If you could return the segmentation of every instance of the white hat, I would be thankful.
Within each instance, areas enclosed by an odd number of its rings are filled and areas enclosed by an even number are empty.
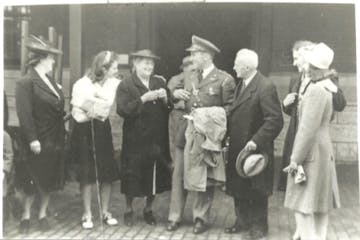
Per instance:
[[[334,57],[334,51],[324,43],[319,43],[309,50],[304,52],[304,56],[306,61],[310,63],[312,65],[320,69],[328,69],[332,62]]]

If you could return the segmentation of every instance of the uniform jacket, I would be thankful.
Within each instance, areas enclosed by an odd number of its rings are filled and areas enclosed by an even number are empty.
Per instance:
[[[334,202],[336,206],[340,206],[338,187],[335,166],[335,162],[330,133],[330,124],[333,108],[332,93],[328,91],[319,83],[313,83],[311,82],[304,92],[299,94],[298,117],[298,126],[291,156],[291,161],[303,166],[307,179],[304,184],[295,184],[292,175],[288,175],[285,202],[285,206],[292,209],[305,213],[322,212],[328,212],[332,207]]]
[[[176,89],[183,88],[191,93],[190,99],[185,102],[185,113],[190,113],[192,108],[196,105],[196,107],[200,107],[223,106],[228,116],[230,106],[233,100],[235,87],[235,82],[232,76],[224,71],[219,69],[215,67],[205,78],[200,81],[198,77],[198,74],[194,73],[188,77],[182,78],[179,77],[172,82],[178,83],[173,85],[169,88],[174,90]],[[180,128],[175,138],[178,145],[184,147],[185,143],[185,139],[186,121],[182,120],[183,124],[181,130]]]
[[[188,114],[194,106],[200,107],[223,106],[228,115],[230,106],[234,99],[235,81],[231,75],[215,67],[205,78],[200,81],[199,78],[192,78],[192,81],[185,82],[184,86],[185,90],[187,90],[192,93],[189,100],[187,102],[186,100],[185,109]]]
[[[228,130],[230,138],[229,153],[229,158],[226,170],[227,179],[226,184],[227,193],[238,198],[250,197],[250,193],[255,189],[269,196],[272,192],[273,180],[274,152],[273,142],[280,132],[283,126],[283,121],[281,107],[276,89],[273,83],[258,72],[244,90],[241,95],[237,95],[230,109],[229,122],[229,128]],[[255,142],[259,152],[267,154],[269,158],[268,164],[264,171],[255,177],[246,179],[239,176],[236,170],[236,158],[239,152],[245,147],[246,143],[251,140]],[[237,87],[238,89],[241,85],[240,81]]]

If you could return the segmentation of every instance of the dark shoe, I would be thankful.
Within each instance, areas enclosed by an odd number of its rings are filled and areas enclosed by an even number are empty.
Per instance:
[[[143,211],[143,214],[145,222],[150,225],[155,225],[156,223],[156,221],[151,210],[149,211]]]
[[[251,227],[250,233],[251,239],[257,240],[258,239],[262,239],[266,237],[268,232],[267,233],[267,229],[264,228],[254,227],[252,229]]]
[[[167,231],[175,231],[179,228],[180,224],[179,222],[170,221],[167,227]]]
[[[42,217],[44,218],[39,219],[39,227],[40,231],[44,232],[50,230],[51,228],[46,217]]]
[[[29,233],[30,221],[29,219],[23,219],[25,220],[21,220],[19,228],[19,233],[22,234],[27,234]]]
[[[196,217],[195,222],[193,229],[193,233],[196,234],[200,234],[206,231],[207,228],[203,220],[198,218],[197,219]]]
[[[231,234],[238,233],[247,229],[248,228],[242,225],[236,221],[233,226],[226,228],[225,228],[224,232],[228,234]]]
[[[128,211],[130,212],[126,212],[124,215],[124,224],[129,227],[131,227],[133,224],[133,211]]]

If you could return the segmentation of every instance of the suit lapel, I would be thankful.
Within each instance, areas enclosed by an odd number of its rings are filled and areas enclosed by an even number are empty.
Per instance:
[[[198,87],[199,89],[206,85],[208,85],[208,84],[217,80],[218,70],[216,67],[198,84]]]
[[[302,76],[303,76],[301,73],[299,77],[292,87],[292,92],[294,92],[298,93],[300,88]]]
[[[48,78],[53,87],[59,95],[60,97],[60,99],[64,99],[64,95],[62,91],[54,79],[50,76],[48,76]]]
[[[30,73],[33,80],[36,85],[40,88],[52,95],[58,99],[58,97],[48,86],[41,78],[38,73],[34,70],[32,70],[31,73]],[[60,97],[62,95],[58,93]]]
[[[231,108],[230,111],[232,111],[241,105],[245,102],[250,99],[253,94],[253,92],[255,92],[257,88],[257,84],[259,77],[259,73],[256,73],[256,74],[249,84],[244,90],[242,94],[238,96],[235,96],[235,99]],[[242,81],[240,81],[237,86],[236,91],[237,91],[241,90],[237,88],[240,88]]]

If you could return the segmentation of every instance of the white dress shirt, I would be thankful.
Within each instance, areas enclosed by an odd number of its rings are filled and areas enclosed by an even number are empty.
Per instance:
[[[245,83],[245,89],[247,87],[254,77],[256,75],[257,71],[255,70],[249,77],[243,80],[244,85]]]
[[[203,69],[202,76],[203,79],[205,79],[215,67],[214,63],[213,65],[212,63],[210,66],[205,69]]]

